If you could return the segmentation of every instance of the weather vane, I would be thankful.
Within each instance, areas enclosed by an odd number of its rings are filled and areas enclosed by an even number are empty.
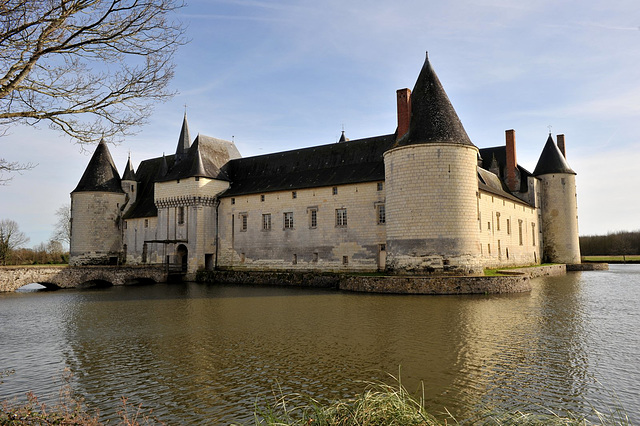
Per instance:
[[[549,135],[551,135],[552,131],[552,127],[553,126],[549,125],[547,126],[549,131]]]

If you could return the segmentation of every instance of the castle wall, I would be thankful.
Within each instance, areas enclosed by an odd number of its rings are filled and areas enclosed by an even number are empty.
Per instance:
[[[162,263],[163,258],[162,254],[157,251],[156,244],[147,242],[157,239],[157,217],[141,218],[127,219],[125,222],[123,236],[123,242],[126,246],[126,262],[129,264],[155,264]]]
[[[478,150],[473,146],[443,143],[431,143],[405,146],[388,151],[384,154],[387,202],[387,268],[391,271],[401,273],[449,273],[466,274],[483,273],[477,219],[477,195],[478,190],[477,167]]]
[[[479,232],[483,265],[490,268],[538,264],[541,260],[542,233],[539,223],[538,209],[483,191],[479,191],[478,200],[478,213],[477,228]]]
[[[71,193],[71,226],[70,265],[104,264],[117,262],[121,254],[122,242],[120,216],[121,208],[125,202],[126,197],[124,193],[100,192],[83,191]]]
[[[546,174],[539,176],[540,184],[542,221],[544,240],[544,261],[573,264],[581,262],[579,243],[576,186],[574,174],[560,173],[562,174]]]
[[[222,198],[219,209],[220,219],[220,251],[218,255],[218,265],[223,268],[242,269],[279,270],[376,271],[381,264],[384,268],[384,252],[386,241],[385,223],[379,224],[381,211],[384,207],[385,193],[383,182],[364,183],[265,193]],[[342,209],[346,210],[346,225],[343,221]],[[264,222],[270,220],[270,227]],[[288,221],[292,217],[293,223]]]

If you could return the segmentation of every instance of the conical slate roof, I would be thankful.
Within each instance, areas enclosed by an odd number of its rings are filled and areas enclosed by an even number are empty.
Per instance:
[[[182,160],[187,154],[190,147],[190,138],[187,120],[187,116],[185,111],[185,113],[176,151],[176,161]]]
[[[550,133],[549,136],[533,173],[534,176],[539,176],[545,174],[563,173],[570,174],[576,174],[570,167],[559,149],[553,140]]]
[[[123,193],[120,176],[114,163],[104,139],[102,139],[98,145],[80,181],[77,186],[72,192],[92,191],[109,192]]]
[[[427,57],[411,94],[411,116],[409,130],[406,135],[399,139],[396,146],[442,142],[447,142],[474,146],[463,127],[461,122],[429,61]]]
[[[127,163],[125,167],[125,171],[124,172],[121,180],[126,180],[135,181],[136,179],[135,171],[134,170],[131,163],[130,156],[129,157]]]

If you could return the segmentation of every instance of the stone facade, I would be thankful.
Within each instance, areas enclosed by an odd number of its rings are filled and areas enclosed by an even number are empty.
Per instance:
[[[398,132],[350,141],[344,135],[338,143],[241,159],[234,143],[200,135],[191,144],[185,115],[175,154],[144,160],[134,172],[129,160],[121,180],[104,143],[100,144],[72,197],[71,264],[121,262],[129,264],[162,264],[181,269],[190,279],[203,270],[283,272],[384,272],[400,275],[482,275],[483,268],[540,264],[544,260],[579,263],[575,177],[550,135],[533,175],[516,162],[515,131],[507,130],[505,145],[479,149],[470,140],[427,59],[414,88],[397,90]]]

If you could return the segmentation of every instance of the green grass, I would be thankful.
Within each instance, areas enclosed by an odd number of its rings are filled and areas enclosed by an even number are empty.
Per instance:
[[[582,262],[604,262],[606,263],[617,262],[621,263],[625,261],[628,262],[640,262],[640,255],[605,255],[601,256],[582,256]]]
[[[256,406],[255,417],[255,424],[272,426],[287,425],[299,426],[308,425],[336,426],[411,425],[437,426],[460,425],[504,425],[532,426],[552,425],[585,426],[598,425],[605,426],[630,425],[624,410],[620,409],[604,414],[592,409],[591,417],[598,419],[594,424],[584,417],[570,413],[562,417],[541,407],[541,413],[531,413],[514,410],[510,412],[482,409],[476,410],[472,417],[460,421],[448,412],[442,415],[442,420],[427,412],[424,406],[424,395],[418,398],[410,394],[395,377],[391,376],[395,383],[391,385],[379,382],[367,383],[364,392],[353,398],[322,404],[312,398],[298,394],[284,395],[279,391],[274,393],[275,402],[272,404],[267,401],[262,407]]]

